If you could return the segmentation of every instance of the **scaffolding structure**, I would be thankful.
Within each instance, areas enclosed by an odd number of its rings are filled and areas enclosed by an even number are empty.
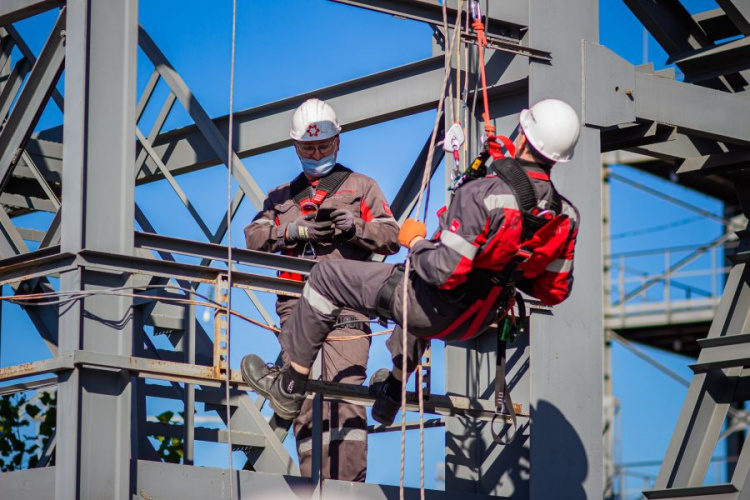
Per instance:
[[[57,385],[57,431],[44,455],[56,457],[35,469],[0,474],[0,492],[22,499],[223,498],[233,480],[238,498],[314,495],[366,498],[396,498],[397,487],[320,480],[320,460],[313,468],[313,481],[303,478],[282,444],[288,429],[261,416],[262,400],[251,400],[238,374],[230,369],[231,391],[227,402],[221,385],[230,366],[220,341],[221,317],[213,335],[196,318],[192,294],[201,282],[223,288],[229,266],[244,266],[231,274],[234,290],[247,294],[265,323],[273,323],[256,297],[256,293],[300,294],[300,284],[268,275],[267,270],[309,274],[310,261],[234,248],[230,262],[223,241],[227,219],[211,230],[179,186],[179,175],[219,164],[231,165],[239,189],[228,214],[233,217],[245,197],[257,210],[265,196],[240,159],[290,146],[287,131],[293,109],[313,94],[337,108],[343,130],[352,130],[437,108],[445,66],[444,45],[455,25],[457,1],[448,2],[448,33],[444,33],[442,6],[433,0],[333,0],[345,4],[430,24],[437,34],[434,57],[234,113],[234,151],[227,153],[228,116],[210,117],[154,41],[138,22],[138,0],[4,0],[0,5],[0,204],[0,281],[20,297],[53,291],[71,293],[75,301],[24,308],[53,357],[42,361],[0,369],[0,382],[47,374],[45,378],[3,387],[2,394]],[[577,109],[584,123],[574,161],[554,174],[557,186],[580,208],[582,219],[576,257],[576,293],[556,309],[532,308],[531,334],[508,349],[508,383],[523,414],[515,441],[506,447],[495,445],[487,422],[493,415],[495,335],[446,346],[446,396],[431,395],[425,411],[445,416],[445,491],[427,491],[427,498],[560,498],[602,498],[604,485],[602,428],[603,330],[602,191],[600,153],[625,149],[651,156],[654,171],[712,174],[703,185],[726,190],[736,187],[747,215],[750,184],[740,173],[750,156],[750,101],[740,94],[750,80],[746,38],[750,13],[740,0],[721,0],[718,10],[692,17],[677,1],[625,0],[685,75],[684,82],[648,67],[635,67],[600,44],[597,0],[482,0],[488,37],[487,70],[491,117],[498,131],[514,131],[522,108],[547,97],[563,98]],[[206,235],[202,242],[159,235],[135,201],[135,187],[166,179]],[[231,443],[247,457],[240,471],[192,466],[195,439]],[[414,208],[431,143],[428,139],[391,204],[400,223]],[[47,41],[37,55],[31,51],[12,23],[52,9],[60,13]],[[168,429],[146,420],[146,397],[170,398],[185,405],[184,425]],[[738,317],[749,312],[747,271],[739,263],[719,308]],[[171,432],[184,436],[184,465],[162,463],[147,436]],[[226,418],[223,406],[231,405],[231,433],[197,428],[192,416],[197,401]],[[318,395],[372,404],[365,388],[311,383]],[[39,210],[57,213],[46,234],[37,234],[14,225],[14,217]],[[170,89],[151,130],[142,133],[138,124],[160,80]],[[51,99],[64,113],[64,127],[33,133],[42,110]],[[140,97],[136,89],[137,53],[139,46],[155,69]],[[194,123],[176,130],[162,130],[171,109],[179,103]],[[167,332],[174,350],[156,349],[143,330],[147,325]],[[479,151],[480,111],[466,125],[470,156]],[[694,485],[680,474],[660,483],[662,489]],[[467,31],[460,39],[471,47],[471,65],[476,65],[476,37]],[[747,261],[749,239],[743,232],[736,261]],[[714,359],[703,362],[700,373],[729,366]],[[466,70],[460,76],[474,90],[477,74]],[[438,171],[443,154],[435,154],[430,173]],[[146,385],[146,379],[167,380],[172,386]],[[200,264],[185,264],[180,255],[201,258]],[[712,352],[723,354],[727,348],[715,339]],[[17,62],[9,59],[14,46],[24,54]],[[64,93],[55,90],[64,68]],[[747,335],[746,321],[732,332]],[[40,242],[32,252],[27,241]]]

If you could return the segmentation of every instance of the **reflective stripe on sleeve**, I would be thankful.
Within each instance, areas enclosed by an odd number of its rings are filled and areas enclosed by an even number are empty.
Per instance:
[[[380,216],[382,217],[377,217],[372,220],[371,222],[393,222],[397,224],[397,222],[395,218],[391,216]]]
[[[303,292],[303,296],[313,308],[325,315],[337,315],[341,310],[341,308],[336,306],[325,297],[311,287],[308,282],[304,287]]]
[[[510,194],[506,194],[500,195],[494,194],[486,197],[483,201],[485,205],[488,210],[509,208],[510,209],[517,209],[519,208],[514,195]]]
[[[442,231],[440,238],[442,244],[458,253],[462,256],[470,260],[473,260],[479,249],[471,243],[461,237],[458,234],[447,231]]]
[[[567,273],[571,271],[573,266],[573,261],[571,260],[558,259],[553,261],[547,266],[545,270],[548,271],[558,273]]]

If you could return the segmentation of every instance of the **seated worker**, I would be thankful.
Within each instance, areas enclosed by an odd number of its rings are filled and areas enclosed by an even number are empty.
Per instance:
[[[389,255],[398,251],[398,226],[380,189],[374,180],[338,164],[336,160],[340,144],[340,129],[334,110],[326,103],[317,99],[308,99],[294,112],[290,134],[303,171],[293,180],[270,191],[261,211],[245,229],[247,248],[255,250],[274,252],[321,261],[344,259],[348,261],[368,261],[373,253]],[[346,403],[326,401],[324,407],[323,424],[324,428],[323,473],[325,478],[355,481],[365,481],[367,460],[367,420],[365,407]],[[353,340],[322,342],[322,380],[360,385],[364,383],[371,339],[363,334],[370,333],[368,316],[350,309],[338,309],[333,321],[327,324],[325,337],[361,337]],[[306,402],[299,415],[274,405],[280,418],[295,419],[294,429],[302,476],[310,477],[312,460],[312,403]],[[282,327],[286,324],[298,298],[278,296],[277,311]],[[288,360],[290,342],[285,328],[279,336],[283,359]],[[302,280],[302,276],[285,273],[281,277]]]
[[[506,158],[493,162],[492,167],[496,174],[466,182],[456,190],[450,207],[440,215],[439,230],[434,239],[425,239],[426,227],[414,219],[407,220],[399,233],[399,242],[410,249],[411,270],[407,301],[408,312],[407,373],[402,374],[402,329],[396,328],[387,343],[393,362],[393,370],[380,370],[371,377],[370,390],[376,397],[372,410],[373,419],[390,426],[399,408],[401,380],[415,369],[422,354],[423,339],[464,340],[477,336],[508,307],[515,287],[549,305],[560,303],[570,295],[573,282],[573,259],[579,218],[576,208],[558,193],[550,180],[550,171],[555,163],[570,161],[580,130],[579,118],[572,107],[563,101],[547,99],[520,113],[520,129],[515,141],[515,159]],[[280,367],[269,367],[256,355],[245,356],[241,363],[242,378],[256,391],[268,398],[275,409],[290,417],[296,415],[303,404],[310,367],[343,308],[349,308],[390,319],[401,326],[403,315],[403,266],[369,262],[324,261],[314,267],[304,288],[303,296],[284,325],[281,342],[291,361]]]

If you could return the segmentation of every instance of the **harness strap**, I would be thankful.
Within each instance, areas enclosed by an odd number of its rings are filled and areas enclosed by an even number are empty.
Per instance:
[[[401,284],[405,274],[405,268],[404,264],[398,264],[395,267],[393,272],[384,285],[380,289],[376,297],[376,311],[379,317],[384,321],[392,318],[392,304],[396,287]]]
[[[294,179],[290,185],[290,189],[293,197],[293,201],[298,205],[302,206],[302,202],[306,200],[311,200],[315,205],[320,206],[324,200],[329,194],[333,193],[339,188],[352,172],[351,170],[341,165],[337,164],[329,174],[319,180],[317,187],[311,198],[311,187],[306,177],[301,173]]]
[[[533,185],[531,181],[521,165],[516,161],[510,158],[503,158],[492,163],[491,167],[494,172],[512,189],[522,212],[530,212],[536,208],[538,201]]]
[[[341,165],[337,164],[329,174],[319,180],[317,189],[311,200],[316,206],[320,206],[328,195],[335,192],[344,182],[353,171]],[[310,199],[311,185],[302,172],[290,183],[290,189],[294,203],[301,207],[303,214],[308,213],[313,210],[306,210],[302,203]],[[279,278],[289,279],[295,281],[303,281],[307,278],[300,274],[285,271],[278,274]],[[284,252],[285,255],[294,256],[294,251]]]
[[[495,401],[496,407],[490,427],[494,441],[502,445],[509,445],[514,439],[517,432],[517,418],[506,379],[506,358],[507,344],[514,341],[517,336],[526,332],[527,326],[525,303],[520,293],[516,292],[515,301],[518,306],[520,326],[512,326],[513,332],[508,332],[506,328],[511,320],[506,316],[504,326],[498,329],[495,389]],[[503,430],[499,435],[495,430],[495,421],[499,416],[507,425],[507,419],[510,418],[510,428]]]

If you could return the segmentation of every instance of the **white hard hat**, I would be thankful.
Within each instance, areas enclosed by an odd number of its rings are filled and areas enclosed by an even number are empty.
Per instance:
[[[336,115],[332,107],[323,101],[313,98],[306,101],[296,109],[293,116],[290,134],[291,138],[298,141],[317,141],[331,138],[339,134],[341,129],[337,121]]]
[[[520,115],[520,125],[529,143],[543,156],[555,162],[568,162],[573,156],[573,152],[580,133],[580,122],[576,111],[566,102],[556,99],[546,99],[535,104],[529,109],[523,110]]]

